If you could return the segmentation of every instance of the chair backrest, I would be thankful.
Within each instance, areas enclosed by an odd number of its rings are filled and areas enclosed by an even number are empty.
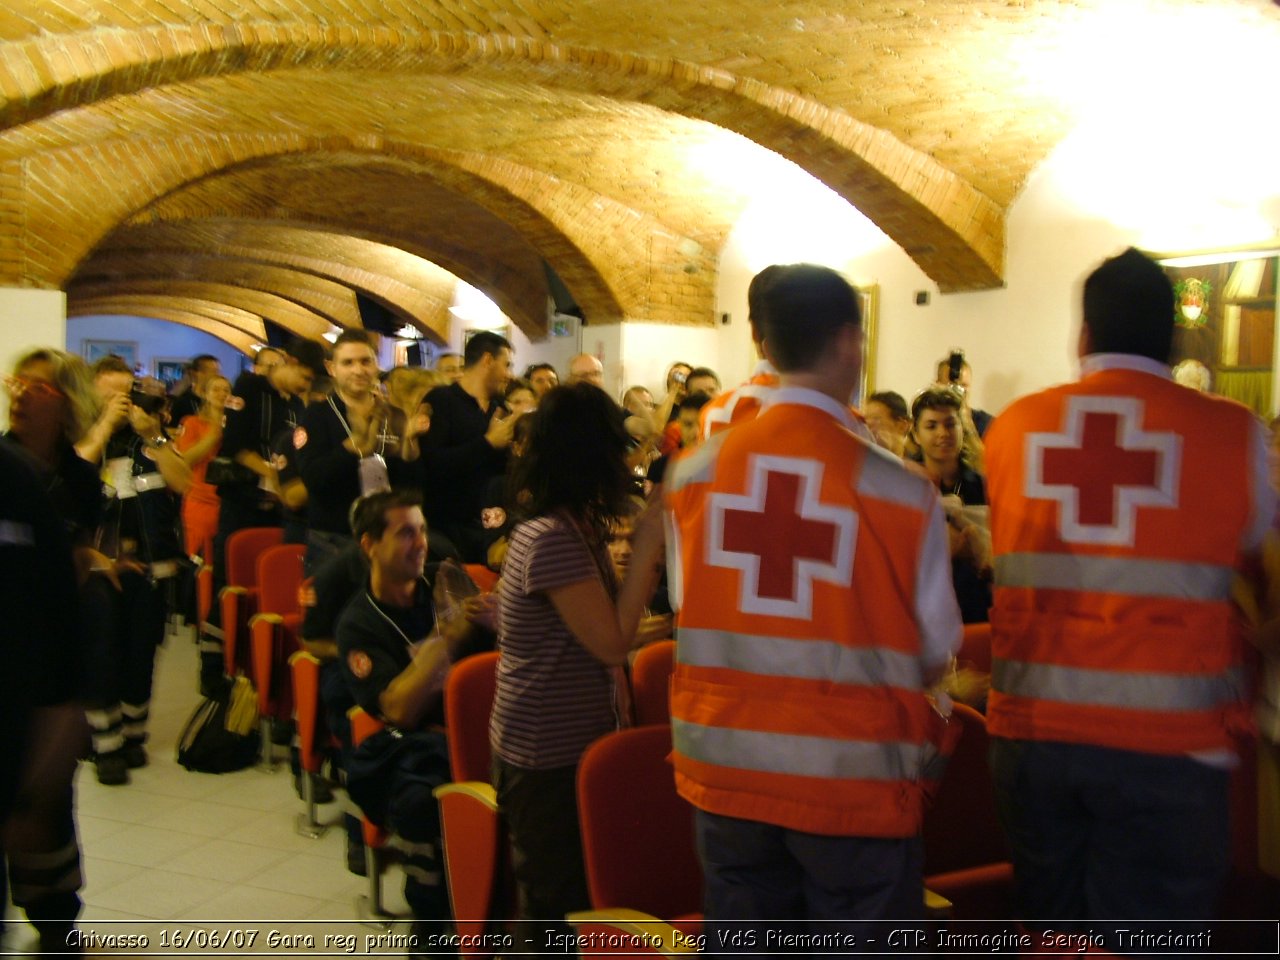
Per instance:
[[[296,614],[299,610],[299,589],[304,579],[302,563],[306,548],[299,544],[281,544],[264,549],[257,557],[258,612],[282,615]]]
[[[925,812],[923,825],[924,873],[929,875],[974,867],[1009,860],[1009,853],[997,815],[988,758],[988,740],[986,722],[982,714],[963,704],[955,703],[952,716],[963,723],[963,732],[951,757],[933,803]]]
[[[694,842],[693,808],[676,793],[673,770],[668,760],[671,749],[671,729],[664,724],[620,730],[599,739],[586,749],[579,766],[577,791],[585,865],[593,909],[631,908],[667,920],[701,912],[702,876]]]
[[[281,544],[283,539],[283,529],[278,527],[251,527],[236,531],[227,538],[225,546],[226,580],[227,585],[250,588],[255,586],[258,556],[268,548]]]
[[[491,780],[491,753],[489,743],[489,720],[496,691],[496,673],[499,655],[495,650],[469,656],[453,666],[447,679],[445,691],[445,715],[452,777],[454,781],[479,781],[487,783]]]
[[[963,666],[969,666],[980,671],[990,673],[992,665],[991,644],[991,628],[989,623],[965,624],[961,647],[957,653],[957,658]]]
[[[307,651],[297,651],[289,658],[293,687],[293,696],[299,743],[300,763],[305,770],[317,774],[320,769],[320,753],[317,747],[319,719],[319,691],[320,661]]]
[[[482,564],[469,563],[463,565],[464,571],[482,592],[492,591],[499,578],[497,573]]]
[[[674,666],[675,640],[665,640],[649,644],[639,650],[631,666],[632,697],[637,725],[670,724],[670,681]]]

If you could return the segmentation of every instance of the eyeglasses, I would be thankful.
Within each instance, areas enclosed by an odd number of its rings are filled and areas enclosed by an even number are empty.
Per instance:
[[[43,380],[21,376],[5,376],[3,380],[4,386],[10,396],[16,398],[29,392],[35,397],[46,399],[59,398],[65,397],[65,393],[53,383]]]

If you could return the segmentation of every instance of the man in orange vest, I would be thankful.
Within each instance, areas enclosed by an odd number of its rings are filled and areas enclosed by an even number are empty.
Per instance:
[[[962,637],[942,514],[935,491],[887,452],[856,437],[847,401],[859,377],[861,334],[856,291],[834,271],[811,265],[790,265],[769,284],[760,320],[765,352],[782,379],[756,416],[714,436],[672,466],[664,494],[670,514],[669,567],[679,627],[672,695],[674,758],[678,791],[695,806],[711,950],[770,950],[762,920],[806,919],[812,933],[835,921],[913,918],[922,914],[920,826],[922,775],[940,722],[924,691],[941,674]]]
[[[1275,509],[1265,470],[1266,437],[1258,420],[1241,404],[1177,386],[1169,372],[1175,304],[1169,280],[1154,262],[1132,249],[1102,264],[1084,284],[1084,324],[1080,336],[1081,380],[1021,399],[999,415],[985,437],[995,566],[992,687],[988,711],[999,812],[1011,845],[1021,916],[1062,930],[1073,921],[1211,919],[1228,866],[1228,768],[1233,764],[1232,731],[1243,718],[1240,635],[1227,597],[1240,556],[1257,548]]]

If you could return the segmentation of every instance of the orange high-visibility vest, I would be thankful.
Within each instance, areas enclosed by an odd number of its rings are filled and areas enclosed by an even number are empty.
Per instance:
[[[793,391],[778,390],[757,418],[735,425],[679,459],[669,472],[664,495],[670,512],[669,575],[678,609],[677,650],[671,701],[676,779],[679,793],[702,810],[827,835],[906,837],[920,829],[922,780],[940,722],[924,697],[921,637],[915,617],[915,587],[926,521],[942,524],[931,485],[905,471],[894,457],[853,437],[848,410],[831,400],[820,406],[782,398]],[[952,610],[957,641],[960,630],[958,611]]]
[[[995,570],[992,689],[988,706],[988,730],[1000,737],[1080,743],[1159,754],[1176,754],[1225,748],[1241,713],[1240,639],[1228,597],[1242,538],[1251,526],[1250,435],[1258,426],[1249,410],[1229,400],[1198,393],[1142,369],[1128,369],[1122,366],[1097,370],[1079,381],[1019,400],[996,418],[985,439]]]
[[[779,377],[773,366],[762,360],[754,370],[749,380],[733,389],[717,395],[702,408],[699,414],[700,434],[705,439],[739,422],[752,419],[758,415],[762,402],[779,386]]]

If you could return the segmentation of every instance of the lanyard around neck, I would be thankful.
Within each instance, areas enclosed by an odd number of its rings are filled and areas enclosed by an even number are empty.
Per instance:
[[[348,437],[351,441],[354,448],[359,451],[360,447],[355,438],[347,420],[338,408],[332,395],[327,398],[328,403],[346,432]],[[379,447],[378,452],[380,456],[385,452],[386,434],[385,429],[379,434]]]

